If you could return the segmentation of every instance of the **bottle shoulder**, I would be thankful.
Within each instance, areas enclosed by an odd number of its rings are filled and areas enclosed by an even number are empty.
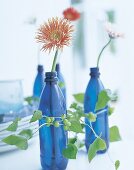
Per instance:
[[[65,82],[64,78],[61,72],[57,72],[57,76],[59,80],[59,81],[64,82]]]
[[[41,77],[45,78],[45,76],[43,72],[41,74],[40,71],[37,75],[37,77]]]
[[[100,79],[97,79],[91,78],[87,86],[85,94],[91,95],[89,94],[94,95],[98,95],[98,93],[104,89],[104,87]]]
[[[44,114],[49,116],[51,115],[55,116],[59,116],[64,113],[66,113],[66,105],[64,97],[60,89],[57,84],[52,84],[46,83],[46,84],[43,90],[41,97],[39,106],[39,110],[41,110],[45,113]]]
[[[98,96],[98,95],[100,92],[101,91],[105,88],[104,87],[100,79],[93,79],[91,78],[87,86],[84,98],[84,112],[87,113],[91,111],[94,112],[95,107]]]
[[[44,80],[44,76],[42,75],[37,75],[34,81],[34,85],[36,85],[36,84],[40,86],[44,85],[45,84]]]

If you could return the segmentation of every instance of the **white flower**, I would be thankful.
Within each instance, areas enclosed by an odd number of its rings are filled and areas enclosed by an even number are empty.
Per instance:
[[[106,30],[110,38],[114,39],[115,38],[123,38],[124,36],[124,34],[122,33],[117,32],[115,29],[114,25],[109,22],[108,21],[105,25]]]

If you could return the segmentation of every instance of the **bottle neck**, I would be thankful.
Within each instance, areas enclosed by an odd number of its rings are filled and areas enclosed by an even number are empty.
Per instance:
[[[93,67],[95,68],[90,68],[90,74],[91,78],[99,78],[100,76],[99,68],[97,67]]]
[[[56,71],[59,72],[60,72],[60,64],[56,64]]]
[[[38,65],[37,70],[39,73],[43,73],[44,70],[43,65]]]
[[[46,72],[45,77],[45,82],[48,83],[52,83],[57,84],[58,81],[57,74],[56,72]]]

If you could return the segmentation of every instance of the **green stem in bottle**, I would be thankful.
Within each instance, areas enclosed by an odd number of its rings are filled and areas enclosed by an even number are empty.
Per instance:
[[[56,67],[57,58],[58,54],[58,48],[55,53],[55,54],[52,66],[51,72],[54,72]]]
[[[108,42],[102,49],[98,57],[97,62],[97,67],[99,67],[99,64],[101,56],[106,47],[110,44],[112,39],[110,38]]]

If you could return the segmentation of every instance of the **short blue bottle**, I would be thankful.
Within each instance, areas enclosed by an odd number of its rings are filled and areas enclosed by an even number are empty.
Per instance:
[[[65,170],[66,168],[68,163],[68,159],[65,158],[62,154],[63,149],[65,149],[67,145],[67,131],[64,130],[63,126],[55,127],[52,125],[48,127],[47,126],[43,126],[39,131],[40,143],[40,157],[42,168],[45,170]],[[39,107],[39,110],[41,110],[43,114],[43,116],[56,117],[54,118],[58,121],[62,115],[62,114],[66,114],[66,106],[64,97],[58,85],[58,81],[57,74],[56,72],[48,72],[46,73],[45,82],[45,86],[41,95]],[[45,123],[45,119],[43,119],[38,122],[40,126]]]
[[[34,97],[38,97],[39,98],[43,89],[44,85],[44,76],[45,78],[44,74],[44,70],[43,65],[38,65],[37,70],[37,72],[38,70],[37,75],[34,82],[33,91],[33,95]]]
[[[86,89],[84,100],[84,112],[86,113],[93,112],[94,114],[98,114],[94,112],[96,103],[98,98],[99,93],[103,90],[104,90],[104,87],[99,77],[100,77],[99,68],[95,67],[90,69],[90,74],[91,78]],[[107,147],[107,149],[103,151],[99,151],[98,153],[105,153],[109,146],[109,131],[108,114],[108,107],[107,107],[103,109],[102,109],[100,113],[100,114],[97,115],[97,119],[96,122],[92,123],[92,125],[95,131],[98,136],[102,136],[100,137],[105,140]],[[87,151],[89,147],[91,143],[92,144],[95,139],[95,136],[91,129],[87,126],[86,127],[85,144]],[[90,126],[90,123],[87,118],[86,120],[85,118],[85,123],[89,124]]]
[[[56,70],[58,79],[58,83],[60,87],[61,85],[61,89],[63,94],[65,98],[66,101],[66,87],[64,78],[61,72],[60,65],[61,64],[56,64]]]

